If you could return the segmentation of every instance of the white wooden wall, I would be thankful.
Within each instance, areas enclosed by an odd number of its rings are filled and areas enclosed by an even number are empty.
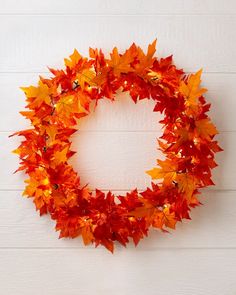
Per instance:
[[[17,295],[85,295],[90,294],[139,295],[143,294],[158,295],[236,295],[236,159],[235,155],[236,135],[236,63],[235,54],[236,0],[92,0],[88,1],[70,0],[0,0],[0,152],[0,294]],[[89,46],[103,48],[107,54],[115,44],[123,51],[134,41],[143,47],[158,37],[158,54],[164,56],[173,53],[176,64],[189,72],[204,67],[203,82],[208,89],[207,99],[213,103],[211,115],[221,133],[217,138],[225,151],[217,156],[219,166],[214,172],[215,187],[204,191],[201,200],[205,205],[192,212],[193,221],[177,225],[177,231],[166,235],[154,232],[136,248],[130,246],[126,249],[118,246],[113,256],[103,248],[84,248],[80,240],[58,240],[53,228],[54,224],[48,217],[39,218],[30,200],[21,198],[24,176],[20,174],[12,175],[18,164],[18,158],[9,152],[18,144],[19,139],[7,139],[11,132],[27,127],[27,122],[16,113],[24,107],[24,95],[17,87],[35,83],[39,74],[47,74],[47,66],[61,67],[63,59],[76,48],[83,54],[87,55]],[[90,181],[92,187],[122,191],[135,187],[144,189],[149,180],[143,172],[152,166],[159,155],[155,148],[155,141],[160,131],[155,122],[158,115],[151,112],[153,104],[144,100],[135,106],[126,95],[118,95],[116,103],[102,102],[95,113],[82,123],[80,136],[74,137],[74,147],[78,152],[73,161],[85,182]]]

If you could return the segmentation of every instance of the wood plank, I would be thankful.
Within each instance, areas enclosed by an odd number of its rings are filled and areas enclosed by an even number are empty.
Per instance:
[[[87,55],[89,46],[103,48],[106,54],[115,44],[122,50],[126,49],[133,41],[143,47],[158,37],[158,55],[165,56],[174,53],[176,64],[188,71],[195,71],[202,67],[207,72],[236,72],[236,62],[234,56],[235,33],[233,29],[236,25],[236,18],[232,15],[162,15],[158,17],[152,14],[148,17],[140,15],[99,15],[85,15],[77,16],[70,15],[56,16],[50,15],[46,16],[28,15],[2,15],[0,22],[0,36],[3,41],[0,50],[0,64],[1,72],[37,71],[45,71],[47,65],[54,67],[62,67],[63,57],[68,56],[76,47],[83,54]]]
[[[230,13],[228,14],[236,13],[235,1],[231,0],[227,0],[226,2],[211,0],[200,0],[196,1],[192,0],[171,0],[164,2],[160,0],[149,0],[147,6],[147,2],[143,0],[138,0],[135,4],[131,1],[120,0],[119,2],[112,0],[107,1],[101,0],[93,0],[89,2],[73,0],[70,0],[69,4],[62,0],[37,1],[35,0],[18,0],[17,2],[13,0],[2,0],[1,5],[1,14],[96,14],[120,14],[124,15],[131,14],[206,14],[221,14]]]
[[[143,100],[136,104],[134,104],[127,93],[122,93],[117,95],[117,101],[114,103],[107,100],[100,101],[95,112],[81,121],[79,128],[84,131],[135,131],[139,130],[144,131],[159,131],[161,126],[157,122],[163,117],[158,113],[152,113],[154,105],[153,101]],[[203,87],[210,89],[206,96],[207,100],[212,104],[210,115],[213,121],[220,131],[236,131],[236,118],[235,114],[236,104],[235,95],[236,91],[235,74],[209,74],[202,75]],[[0,108],[4,110],[0,117],[0,131],[14,131],[29,127],[29,122],[19,115],[18,111],[23,110],[25,106],[25,98],[24,94],[18,87],[23,86],[36,85],[38,75],[31,73],[9,73],[7,74],[0,74],[0,95],[2,98],[0,101]]]
[[[236,205],[236,191],[229,192],[221,191],[211,192],[207,191],[203,192],[200,198],[204,205],[194,210],[191,214],[192,220],[190,221],[186,220],[182,223],[177,224],[177,231],[172,231],[168,234],[163,234],[156,230],[151,230],[148,238],[140,242],[138,249],[143,250],[174,248],[212,248],[216,247],[225,248],[236,248],[236,229],[234,225],[236,222],[236,213],[234,209]],[[55,223],[50,220],[49,216],[44,216],[40,218],[36,212],[33,204],[30,199],[22,198],[20,191],[0,191],[0,236],[5,238],[0,240],[0,248],[74,248],[78,249],[84,247],[80,238],[72,240],[66,239],[58,239],[58,234],[54,230]],[[135,248],[132,244],[127,248]],[[115,246],[120,250],[120,245]],[[115,192],[122,194],[125,192]]]
[[[162,158],[160,151],[156,150],[156,139],[161,134],[157,132],[81,132],[71,140],[73,141],[72,149],[79,152],[71,158],[71,163],[81,176],[81,182],[85,184],[89,182],[91,188],[96,187],[102,189],[129,190],[133,188],[143,189],[150,184],[150,177],[144,172],[154,166],[156,162],[156,158]],[[222,132],[217,138],[225,152],[218,153],[216,158],[219,165],[213,172],[213,179],[217,185],[211,189],[227,189],[229,190],[236,189],[236,160],[235,156],[236,132]],[[0,158],[0,167],[5,167],[1,170],[0,185],[0,189],[22,189],[23,185],[24,173],[11,174],[16,170],[18,164],[18,160],[16,155],[10,152],[17,147],[21,138],[8,138],[8,133],[0,133],[0,143],[2,150],[2,155]]]
[[[68,294],[72,295],[103,294],[125,295],[132,294],[146,294],[147,290],[149,295],[164,294],[169,295],[173,294],[180,295],[186,294],[199,295],[234,294],[236,287],[235,277],[236,265],[236,250],[227,250],[223,249],[207,250],[191,249],[148,251],[121,250],[112,255],[104,250],[87,250],[83,249],[65,250],[30,250],[4,250],[0,251],[1,262],[0,266],[1,288],[7,294],[42,295],[40,294],[61,295]]]

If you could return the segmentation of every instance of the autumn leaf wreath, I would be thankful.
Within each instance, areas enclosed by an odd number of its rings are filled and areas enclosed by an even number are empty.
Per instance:
[[[201,77],[201,70],[194,74],[186,74],[172,63],[172,56],[161,58],[154,57],[156,40],[148,46],[147,53],[134,44],[121,55],[115,46],[108,59],[99,49],[89,49],[89,58],[82,57],[76,49],[65,62],[66,68],[61,70],[50,69],[52,78],[40,78],[37,86],[21,87],[25,93],[28,110],[19,112],[31,122],[31,128],[17,132],[13,135],[23,136],[24,140],[14,152],[19,155],[21,162],[18,170],[23,170],[29,175],[23,195],[32,198],[40,215],[49,213],[52,219],[56,221],[56,230],[60,232],[60,237],[75,238],[81,235],[85,246],[93,242],[95,246],[102,245],[113,253],[115,240],[125,246],[132,239],[135,245],[148,233],[149,228],[153,227],[165,232],[169,228],[174,229],[177,222],[183,219],[190,219],[189,211],[200,204],[198,199],[199,189],[214,184],[211,178],[211,169],[217,166],[213,156],[222,149],[213,138],[218,132],[207,114],[210,107],[203,95],[207,90],[200,87]],[[88,186],[81,186],[79,175],[68,162],[75,152],[70,149],[71,143],[70,136],[77,131],[77,123],[90,113],[92,101],[96,103],[101,99],[115,100],[115,96],[118,89],[129,93],[135,103],[143,99],[152,99],[155,103],[154,112],[161,112],[164,117],[160,122],[163,126],[163,134],[158,140],[158,146],[166,160],[157,160],[156,166],[147,172],[153,180],[149,188],[141,192],[135,189],[123,195],[115,195],[111,192],[106,193],[100,190],[90,190]]]

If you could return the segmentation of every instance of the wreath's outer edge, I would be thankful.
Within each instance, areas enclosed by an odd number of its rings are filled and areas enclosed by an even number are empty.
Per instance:
[[[60,231],[60,237],[74,238],[81,235],[85,245],[92,243],[96,245],[102,244],[113,253],[115,240],[125,246],[131,238],[136,245],[147,234],[150,226],[165,231],[169,228],[174,229],[177,222],[185,218],[190,219],[189,213],[191,208],[200,205],[198,198],[199,189],[214,184],[211,179],[211,169],[217,166],[214,159],[215,153],[222,150],[213,138],[218,132],[207,114],[210,107],[203,96],[207,89],[200,87],[201,70],[194,74],[187,75],[172,64],[172,56],[162,59],[154,58],[156,40],[148,47],[147,53],[134,44],[123,54],[119,54],[116,46],[107,60],[101,50],[89,48],[90,59],[84,58],[75,50],[69,59],[65,59],[66,70],[51,70],[52,78],[41,77],[37,86],[22,87],[26,97],[28,111],[21,112],[22,115],[31,121],[32,128],[14,133],[25,138],[14,152],[20,156],[21,161],[18,171],[23,170],[29,175],[23,195],[32,198],[40,215],[49,213],[56,222],[56,230]],[[68,163],[68,159],[75,153],[70,150],[70,137],[76,130],[77,121],[89,114],[91,102],[104,98],[113,100],[118,89],[128,91],[134,102],[144,98],[153,99],[156,103],[154,110],[163,113],[164,118],[161,122],[164,131],[159,141],[159,147],[166,157],[164,161],[157,160],[157,166],[146,172],[156,181],[151,183],[151,187],[141,192],[135,189],[123,196],[116,196],[111,192],[105,193],[100,190],[91,191],[87,186],[81,187],[79,176]]]

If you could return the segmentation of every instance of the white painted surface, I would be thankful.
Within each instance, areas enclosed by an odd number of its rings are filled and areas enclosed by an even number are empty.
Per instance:
[[[235,152],[236,140],[236,82],[235,42],[236,12],[236,2],[215,0],[178,0],[120,1],[96,0],[86,1],[72,0],[68,1],[56,0],[0,0],[0,111],[0,147],[0,294],[19,295],[37,294],[58,295],[117,294],[190,295],[236,295],[236,161]],[[221,133],[218,138],[225,151],[217,156],[219,166],[214,172],[215,187],[204,191],[201,200],[205,205],[193,211],[191,220],[177,226],[177,231],[165,235],[151,231],[150,238],[141,242],[137,249],[130,245],[126,250],[118,246],[113,256],[103,249],[84,248],[80,240],[58,240],[53,228],[53,222],[46,217],[40,218],[35,211],[30,200],[21,198],[24,175],[11,173],[17,168],[17,157],[10,153],[20,139],[8,139],[8,135],[13,131],[27,127],[27,122],[16,113],[24,107],[24,97],[18,86],[36,83],[38,74],[47,74],[46,65],[61,67],[63,58],[76,47],[81,53],[86,54],[89,46],[102,47],[106,53],[115,45],[124,50],[133,40],[143,47],[158,37],[158,54],[165,55],[173,53],[177,65],[191,72],[204,66],[203,83],[209,90],[206,98],[213,103],[211,115]],[[160,115],[151,113],[153,104],[147,100],[135,105],[124,95],[119,95],[115,103],[101,102],[96,112],[81,124],[81,133],[73,139],[73,148],[79,152],[73,159],[73,164],[80,173],[84,182],[90,181],[91,187],[109,188],[117,192],[136,187],[143,190],[149,180],[144,173],[160,155],[154,147],[161,127],[156,123]]]

